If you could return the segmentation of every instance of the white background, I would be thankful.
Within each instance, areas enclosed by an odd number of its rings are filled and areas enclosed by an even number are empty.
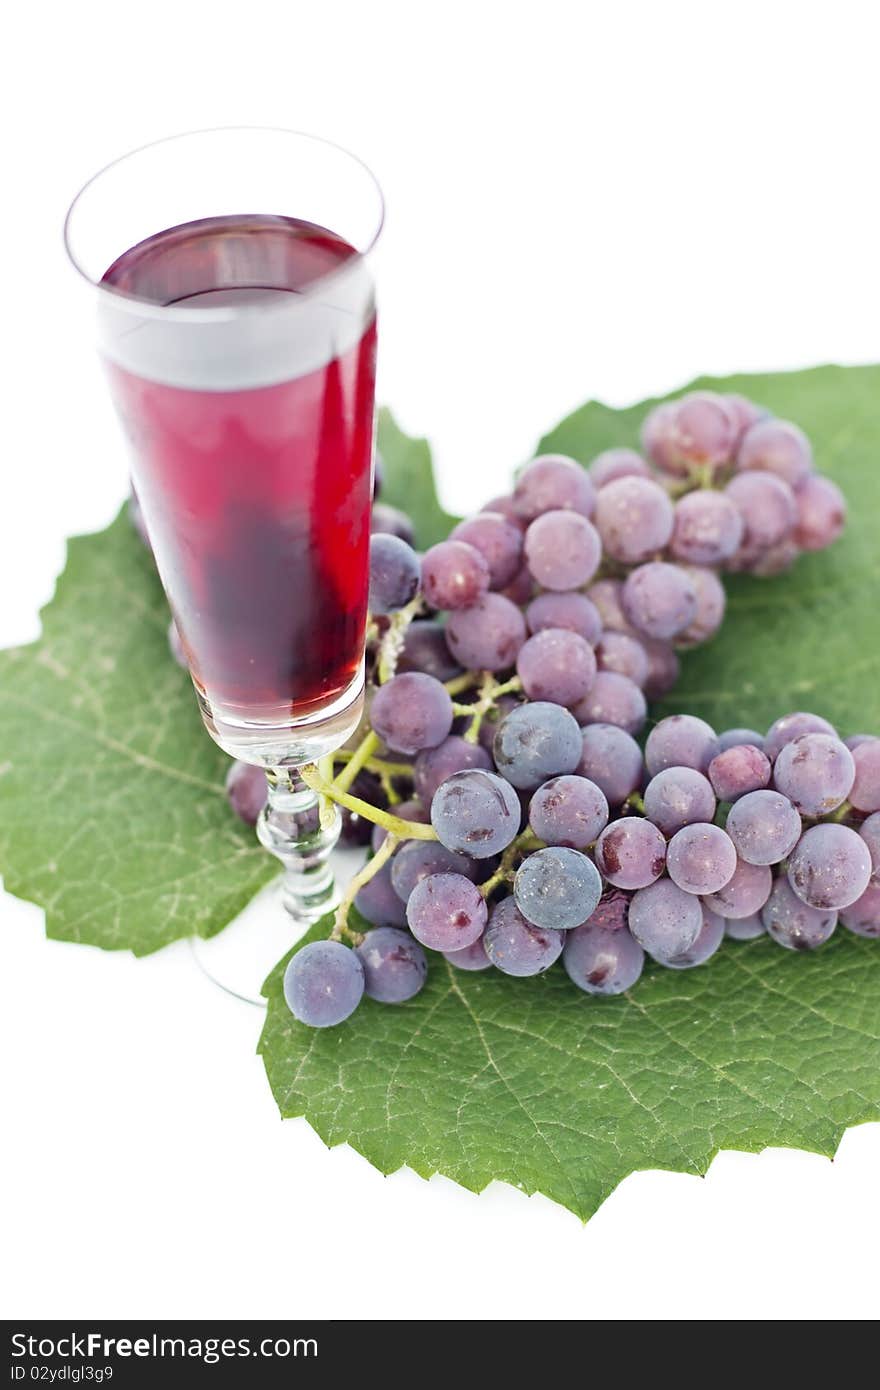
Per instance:
[[[591,394],[622,403],[702,372],[877,358],[877,8],[870,3],[748,3],[383,3],[151,0],[151,4],[16,6],[6,25],[3,263],[4,441],[0,503],[0,645],[30,640],[62,559],[63,536],[107,523],[126,487],[122,450],[91,352],[86,311],[61,251],[59,228],[68,199],[97,167],[128,148],[177,130],[229,122],[310,128],[358,150],[374,167],[387,191],[388,222],[378,261],[382,307],[381,393],[405,427],[433,440],[446,502],[466,510],[500,488],[543,430]],[[850,1131],[834,1163],[791,1151],[720,1155],[705,1180],[653,1172],[629,1177],[586,1228],[563,1209],[496,1184],[478,1199],[439,1177],[427,1184],[406,1171],[385,1179],[345,1147],[329,1153],[304,1122],[280,1122],[254,1049],[261,1018],[205,982],[182,945],[143,961],[45,941],[40,911],[0,897],[0,1021],[4,1070],[2,1182],[6,1316],[320,1316],[464,1318],[853,1318],[876,1314],[880,1125]]]

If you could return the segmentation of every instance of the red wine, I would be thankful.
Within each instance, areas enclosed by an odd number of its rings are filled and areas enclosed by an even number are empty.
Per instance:
[[[118,292],[104,297],[102,337],[114,398],[133,445],[135,482],[158,564],[196,684],[210,715],[234,725],[284,725],[331,706],[358,679],[363,655],[367,598],[376,333],[372,288],[362,260],[346,242],[326,229],[274,215],[207,218],[163,231],[125,252],[106,272],[103,283]]]

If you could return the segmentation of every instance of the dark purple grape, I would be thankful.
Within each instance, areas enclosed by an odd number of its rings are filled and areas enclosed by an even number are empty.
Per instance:
[[[409,898],[406,910],[407,921],[414,936],[424,945],[443,952],[459,951],[471,945],[483,935],[488,916],[486,904],[478,889],[466,878],[456,873],[443,873],[424,878],[416,887]]]
[[[794,806],[804,815],[818,817],[829,813],[844,803],[852,788],[856,773],[856,767],[853,755],[839,739],[831,735],[820,733],[811,733],[792,740],[782,748],[774,764],[773,777],[776,788],[790,799]]]
[[[602,791],[611,806],[618,807],[640,786],[643,772],[643,761],[641,751],[633,738],[617,726],[606,724],[592,724],[581,731],[581,755],[576,767],[577,773],[593,781]]]
[[[500,589],[511,582],[520,571],[523,561],[523,535],[519,526],[511,523],[503,514],[484,511],[458,524],[452,531],[450,538],[470,544],[482,554],[489,568],[491,589]]]
[[[267,800],[268,788],[265,771],[261,768],[236,760],[229,767],[225,781],[225,788],[228,801],[235,814],[247,825],[254,826]]]
[[[342,825],[339,839],[343,845],[356,846],[370,844],[373,830],[378,828],[367,818],[346,808],[341,808]],[[379,778],[363,768],[357,775],[350,788],[351,794],[381,809],[386,808],[387,800]]]
[[[741,919],[755,916],[767,901],[773,884],[773,875],[770,866],[750,864],[741,859],[737,859],[736,867],[731,878],[718,890],[704,899],[705,904],[725,919]]]
[[[676,503],[674,529],[670,545],[671,554],[677,560],[696,565],[718,565],[736,553],[742,541],[744,526],[743,518],[731,499],[724,494],[710,489],[699,489],[685,495]]]
[[[432,874],[457,873],[476,883],[478,876],[477,863],[465,855],[453,852],[437,841],[412,840],[401,845],[390,861],[391,879],[392,885],[402,902],[406,903],[417,884]]]
[[[616,887],[630,890],[644,888],[658,879],[663,872],[666,861],[667,847],[663,835],[651,822],[641,817],[627,816],[610,823],[599,836],[595,846],[596,864],[606,881]]]
[[[565,591],[579,588],[593,578],[601,559],[602,549],[598,532],[586,517],[575,511],[555,510],[543,513],[531,523],[526,533],[524,547],[529,570],[534,579],[545,588],[555,591]]]
[[[872,882],[880,882],[880,812],[875,812],[867,817],[859,828],[859,834],[868,846],[872,864]]]
[[[381,1003],[402,1003],[413,997],[422,989],[427,977],[427,961],[421,946],[408,932],[391,927],[378,927],[368,933],[355,952],[361,963],[364,975],[364,994]]]
[[[564,775],[547,781],[533,793],[529,807],[529,824],[535,835],[548,844],[583,850],[593,844],[608,822],[609,809],[607,800],[598,786],[587,778],[575,775]]]
[[[629,678],[612,671],[599,671],[596,676],[586,696],[575,705],[572,712],[581,727],[593,724],[615,725],[630,734],[638,733],[644,725],[647,714],[647,706],[643,691]]]
[[[526,625],[521,611],[508,598],[496,593],[487,593],[471,607],[451,613],[446,626],[447,643],[454,658],[466,669],[500,671],[511,668],[526,637]]]
[[[776,880],[767,902],[761,912],[761,918],[768,935],[780,945],[793,950],[810,950],[822,945],[833,934],[837,921],[837,910],[816,909],[806,904],[793,892],[789,883],[783,876]]]
[[[489,565],[481,553],[472,546],[460,540],[448,540],[439,543],[427,551],[422,560],[421,573],[422,591],[427,602],[435,609],[453,610],[471,607],[488,591],[490,579]]]
[[[533,976],[544,972],[557,960],[563,949],[564,935],[562,931],[538,927],[527,921],[519,910],[513,897],[502,898],[492,909],[482,940],[488,958],[502,973],[517,977]]]
[[[664,549],[669,542],[673,531],[674,517],[673,505],[664,489],[655,481],[640,477],[624,477],[603,487],[597,496],[595,522],[605,553],[623,564],[640,564]]]
[[[719,750],[723,753],[730,748],[745,745],[751,745],[763,752],[764,746],[764,737],[756,731],[746,728],[734,728],[723,732],[718,736]]]
[[[470,972],[476,972],[491,968],[492,963],[486,953],[482,935],[468,946],[458,950],[442,952],[445,958],[455,968]]]
[[[366,921],[379,926],[385,925],[399,927],[406,926],[406,906],[394,889],[391,877],[391,862],[386,862],[358,891],[354,900],[354,906]]]
[[[668,639],[684,632],[695,618],[697,611],[697,592],[691,577],[682,566],[655,561],[640,566],[631,572],[624,583],[622,598],[623,609],[628,622],[638,631],[660,640]]]
[[[691,767],[705,774],[712,759],[718,752],[718,738],[713,729],[704,721],[692,715],[674,715],[663,719],[650,731],[645,748],[645,759],[648,771],[652,777],[665,767]]]
[[[704,920],[702,904],[697,896],[683,891],[669,879],[664,877],[634,893],[629,906],[629,930],[645,951],[661,964],[681,958],[694,946],[702,929]]]
[[[725,918],[725,935],[734,940],[743,941],[755,939],[765,934],[765,928],[759,912],[754,915],[738,919]]]
[[[601,618],[596,607],[587,596],[577,591],[567,592],[546,592],[532,600],[526,611],[526,619],[529,630],[533,635],[547,628],[566,629],[577,633],[591,645],[595,645],[602,632]]]
[[[743,795],[767,787],[771,776],[770,762],[761,749],[750,744],[736,744],[718,753],[709,764],[708,776],[719,800],[733,802]]]
[[[563,950],[563,965],[571,981],[580,989],[592,995],[617,995],[624,992],[637,982],[642,972],[645,957],[642,948],[626,929],[610,930],[595,924],[591,920],[567,933]]]
[[[429,805],[439,786],[453,774],[471,768],[492,770],[492,761],[487,751],[481,745],[471,743],[457,735],[451,735],[436,747],[425,750],[417,756],[414,766],[414,783],[416,793],[424,804]]]
[[[741,797],[732,806],[726,822],[726,831],[734,843],[739,857],[754,865],[772,865],[780,862],[790,854],[800,838],[802,827],[800,815],[787,798],[773,790],[757,790]]]
[[[785,744],[807,733],[820,732],[836,736],[836,731],[828,721],[821,717],[810,713],[796,712],[782,717],[774,722],[771,726],[764,740],[763,750],[772,764]]]
[[[856,901],[840,911],[840,920],[845,927],[856,935],[871,938],[880,938],[880,883],[871,882],[868,887]]]
[[[692,968],[703,964],[715,954],[724,939],[725,931],[725,920],[709,908],[703,903],[703,922],[696,940],[690,948],[679,956],[668,958],[662,962],[666,967],[679,970]]]
[[[371,534],[390,534],[396,536],[411,546],[414,542],[414,527],[410,518],[398,509],[385,503],[377,502],[372,506],[371,521]]]
[[[371,719],[374,730],[390,749],[406,754],[415,754],[426,748],[436,747],[449,735],[453,717],[452,701],[444,686],[432,676],[417,672],[407,672],[394,677],[377,690],[371,706]]]
[[[583,637],[568,629],[545,628],[527,639],[518,653],[516,669],[526,695],[533,701],[548,701],[569,707],[575,705],[587,695],[596,677],[596,660],[593,649]]]
[[[859,745],[852,753],[855,771],[854,781],[848,797],[857,810],[869,814],[880,810],[880,738]]]
[[[629,679],[643,690],[649,675],[649,658],[645,647],[642,642],[626,633],[610,630],[602,634],[595,651],[596,661],[600,671],[612,671]]]
[[[670,767],[662,770],[650,780],[644,794],[645,816],[667,837],[674,835],[687,824],[712,821],[715,813],[716,799],[711,784],[703,774],[689,767]]]
[[[283,991],[288,1008],[299,1021],[311,1027],[322,1028],[338,1025],[352,1014],[359,1004],[364,992],[364,973],[361,961],[355,952],[339,942],[325,940],[312,942],[301,948],[289,961],[284,974]]]
[[[509,782],[492,772],[476,769],[456,772],[438,788],[431,805],[431,822],[441,842],[450,850],[479,859],[485,859],[505,849],[517,835],[521,820],[521,809],[518,797]]]
[[[538,457],[525,467],[519,476],[513,494],[513,503],[516,511],[525,521],[532,521],[542,514],[556,510],[571,510],[586,517],[591,517],[595,506],[595,489],[586,472],[576,461],[564,456],[551,454]]]
[[[402,648],[397,661],[397,672],[415,671],[430,675],[443,683],[461,673],[462,668],[453,658],[447,645],[444,624],[436,619],[413,622],[407,627]]]
[[[791,855],[788,866],[788,882],[801,901],[818,910],[845,908],[857,900],[867,888],[872,874],[871,856],[867,844],[855,831],[841,824],[828,822],[813,826],[805,831]]]
[[[732,878],[737,866],[737,854],[733,843],[724,830],[714,824],[696,823],[685,826],[672,837],[667,848],[666,867],[671,880],[685,891],[704,896],[718,893]]]
[[[409,603],[418,591],[420,578],[420,567],[419,558],[411,546],[396,536],[383,533],[371,535],[370,548],[369,610],[372,614],[384,615],[394,612]]]
[[[498,725],[493,744],[494,760],[499,773],[517,789],[530,790],[536,788],[551,777],[574,772],[582,755],[582,742],[580,730],[574,716],[561,706],[548,702],[533,702],[516,706]]]
[[[524,564],[509,584],[499,591],[501,595],[508,599],[518,607],[522,607],[529,603],[535,592],[535,584],[527,565]]]
[[[574,849],[552,846],[529,854],[522,862],[514,878],[513,893],[518,909],[531,924],[552,931],[566,931],[586,921],[596,909],[602,894],[602,883],[595,865],[586,855]]]

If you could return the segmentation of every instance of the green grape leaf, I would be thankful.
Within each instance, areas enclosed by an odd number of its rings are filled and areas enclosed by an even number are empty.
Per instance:
[[[168,609],[151,559],[123,512],[106,531],[70,540],[66,565],[53,598],[42,613],[43,631],[37,643],[0,652],[0,868],[7,891],[44,907],[49,937],[146,954],[182,936],[214,934],[226,925],[278,869],[275,862],[228,809],[222,785],[229,761],[203,730],[189,679],[170,658],[167,641]],[[427,445],[404,437],[387,412],[382,412],[380,435],[386,459],[385,499],[412,515],[421,545],[431,544],[449,523],[437,501]]]
[[[347,1142],[386,1174],[406,1165],[427,1178],[437,1171],[478,1192],[494,1179],[549,1196],[586,1220],[629,1172],[650,1168],[702,1174],[720,1148],[756,1151],[768,1145],[797,1147],[831,1156],[847,1126],[880,1118],[880,946],[841,929],[815,956],[784,951],[767,940],[725,944],[711,962],[695,970],[675,972],[649,965],[636,987],[619,999],[591,999],[573,988],[559,965],[537,979],[514,980],[493,972],[465,974],[432,955],[429,982],[418,998],[396,1008],[365,1001],[351,1019],[335,1030],[308,1030],[291,1017],[282,996],[283,961],[267,981],[268,1015],[259,1048],[282,1116],[304,1116],[329,1145]],[[880,453],[880,367],[824,369],[699,384],[744,392],[804,427],[813,440],[819,467],[837,480],[850,498],[851,518],[846,538],[825,554],[803,556],[790,575],[766,581],[737,576],[729,584],[730,612],[721,632],[705,649],[685,655],[681,683],[657,713],[691,710],[720,725],[766,725],[783,712],[804,707],[825,714],[844,731],[880,731],[880,646],[877,621]],[[572,454],[585,463],[606,446],[635,443],[648,403],[619,412],[592,402],[558,426],[538,447]],[[326,920],[311,935],[327,935]]]

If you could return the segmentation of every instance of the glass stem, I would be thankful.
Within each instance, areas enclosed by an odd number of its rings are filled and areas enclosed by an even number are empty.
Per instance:
[[[337,905],[340,899],[329,860],[341,832],[341,815],[338,807],[333,804],[321,823],[318,794],[303,782],[296,769],[281,768],[266,773],[269,790],[267,802],[257,822],[257,839],[283,864],[282,900],[287,911],[300,923],[311,924]]]

